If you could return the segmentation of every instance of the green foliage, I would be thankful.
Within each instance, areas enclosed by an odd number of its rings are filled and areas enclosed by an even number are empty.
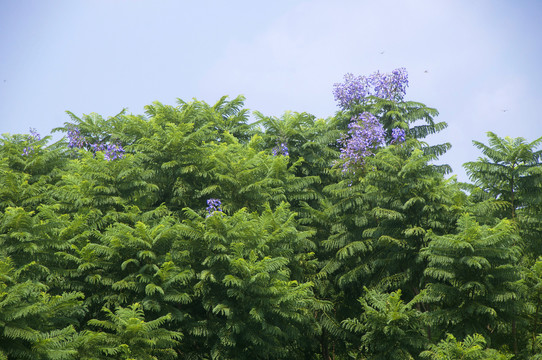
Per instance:
[[[261,137],[255,135],[248,144],[240,144],[236,139],[230,138],[212,147],[212,153],[208,159],[212,175],[209,182],[213,184],[201,190],[201,199],[220,197],[224,206],[224,211],[233,212],[243,208],[262,211],[266,203],[276,206],[285,201],[308,200],[315,197],[314,191],[310,189],[312,185],[319,182],[318,178],[314,176],[299,177],[295,175],[297,167],[301,166],[302,159],[290,165],[290,158],[283,156],[274,156],[258,149],[263,141]]]
[[[78,351],[82,360],[99,359],[146,360],[169,359],[177,358],[178,352],[174,349],[179,345],[179,341],[182,337],[182,333],[165,329],[163,325],[171,320],[171,315],[162,316],[151,321],[145,321],[144,312],[141,304],[136,303],[124,308],[118,306],[114,312],[104,307],[103,311],[108,319],[102,320],[92,319],[88,323],[91,327],[101,329],[97,331],[85,330],[78,339]]]
[[[122,211],[124,206],[136,206],[147,207],[158,191],[157,186],[150,182],[151,172],[141,168],[135,157],[129,154],[122,159],[118,159],[114,161],[105,161],[102,153],[93,154],[82,151],[79,159],[71,161],[58,184],[52,191],[53,196],[62,207],[63,211],[71,213],[78,212],[99,211],[104,214],[110,211]]]
[[[68,248],[69,244],[59,234],[69,221],[67,215],[59,215],[58,206],[50,205],[40,205],[33,211],[27,211],[20,207],[14,208],[10,207],[6,208],[4,213],[0,215],[0,240],[1,254],[12,259],[17,267],[27,269],[21,273],[21,278],[39,280],[51,275],[51,268],[56,268],[56,257],[55,252]]]
[[[542,358],[542,338],[540,334],[542,327],[542,258],[540,258],[526,271],[525,278],[528,289],[528,298],[533,307],[532,313],[528,314],[528,324],[529,322],[528,330],[529,344],[525,350],[526,353],[537,358]]]
[[[366,295],[359,299],[364,311],[360,318],[347,319],[342,322],[344,328],[360,336],[359,349],[360,353],[367,358],[376,360],[407,359],[413,359],[425,345],[426,340],[422,333],[422,324],[420,312],[412,308],[412,304],[405,304],[401,299],[401,291],[386,294],[373,290],[366,289]]]
[[[254,112],[257,121],[251,125],[241,95],[231,100],[224,96],[214,106],[197,100],[170,106],[156,102],[146,107],[145,115],[133,115],[123,111],[109,119],[93,113],[79,117],[73,114],[61,129],[71,139],[49,144],[50,138],[35,135],[3,135],[0,142],[0,359],[321,359],[414,359],[425,348],[424,358],[509,358],[485,347],[485,340],[494,348],[513,349],[518,359],[540,356],[540,311],[542,274],[537,259],[542,231],[542,177],[538,147],[542,138],[533,142],[490,135],[490,146],[476,143],[487,158],[466,165],[475,184],[470,187],[444,177],[450,167],[433,164],[451,145],[429,145],[421,140],[447,126],[434,120],[439,112],[422,104],[374,99],[322,120],[304,112],[287,112],[276,118]],[[364,111],[373,113],[383,125],[388,145],[376,150],[359,173],[344,173],[339,170],[340,140],[353,116]],[[102,145],[115,144],[124,148],[123,157],[111,159]],[[406,141],[391,146],[391,131],[397,127],[406,131]],[[208,199],[220,204],[220,209],[206,208]],[[442,340],[446,333],[467,338],[461,343],[451,336]],[[466,209],[475,213],[478,224],[471,215],[460,216]],[[469,196],[459,190],[461,185],[469,188]]]
[[[499,137],[492,132],[488,132],[489,146],[477,141],[473,141],[474,145],[486,156],[477,161],[464,164],[468,174],[480,191],[470,186],[474,196],[483,200],[490,200],[496,212],[496,216],[501,217],[515,218],[517,209],[527,209],[534,205],[540,205],[542,200],[540,193],[542,181],[542,150],[535,151],[536,147],[542,144],[542,137],[528,143],[522,138]]]
[[[511,347],[516,336],[512,322],[524,311],[522,295],[523,291],[520,283],[521,275],[518,263],[520,252],[518,247],[513,244],[517,242],[517,230],[509,220],[503,220],[493,227],[479,225],[471,215],[464,214],[458,222],[458,234],[438,236],[430,233],[428,246],[421,251],[421,256],[429,261],[424,273],[427,277],[428,284],[418,297],[418,301],[431,309],[428,313],[428,321],[438,329],[460,337],[475,333],[480,334],[498,343],[504,341]],[[505,340],[501,337],[499,342],[499,335],[506,335]]]
[[[421,355],[422,359],[441,360],[463,359],[466,360],[506,360],[512,358],[512,355],[501,353],[496,350],[486,348],[486,342],[483,336],[479,334],[469,335],[465,337],[464,341],[458,341],[452,334],[447,334],[446,339],[441,341],[435,345],[431,345],[429,350],[422,352]]]
[[[312,292],[312,283],[302,281],[302,273],[312,267],[310,233],[296,230],[294,216],[283,203],[274,212],[268,207],[261,215],[240,210],[230,217],[218,212],[204,219],[191,210],[187,210],[189,219],[185,221],[182,231],[187,238],[179,244],[180,248],[189,249],[198,280],[194,285],[195,299],[192,305],[192,319],[185,327],[195,348],[205,348],[213,359],[219,357],[242,359],[253,357],[255,353],[262,352],[268,358],[288,358],[303,341],[303,334],[312,334],[316,331],[311,314],[315,302]]]
[[[330,168],[333,162],[338,156],[338,145],[337,141],[341,135],[341,129],[337,128],[336,122],[333,118],[328,120],[320,119],[316,119],[311,115],[306,113],[286,112],[280,119],[275,117],[267,117],[258,112],[254,112],[258,121],[254,124],[261,126],[265,131],[262,135],[265,141],[265,148],[270,149],[282,144],[286,145],[288,149],[289,155],[293,162],[297,162],[301,159],[303,160],[297,170],[297,175],[302,176],[317,176],[325,178],[329,178]]]
[[[55,185],[59,179],[59,172],[66,166],[68,158],[64,157],[64,149],[61,143],[56,143],[46,147],[49,137],[37,140],[28,135],[4,135],[0,139],[0,185],[0,212],[9,207],[24,207],[31,210],[42,204],[51,203],[51,199],[47,191]],[[23,152],[25,148],[31,149],[26,156]]]
[[[329,209],[337,219],[332,228],[332,235],[322,243],[328,248],[336,251],[335,258],[330,261],[322,271],[327,272],[340,270],[339,285],[358,287],[361,281],[384,289],[395,290],[401,288],[409,300],[418,292],[424,266],[418,257],[419,250],[425,245],[425,235],[430,229],[440,234],[450,230],[458,208],[454,202],[455,190],[444,178],[427,163],[433,156],[425,155],[419,149],[411,152],[399,146],[391,146],[378,152],[374,157],[367,160],[367,167],[373,169],[358,180],[343,181],[326,189],[335,197],[334,206]]]
[[[75,333],[74,325],[84,312],[81,302],[82,294],[74,292],[57,295],[51,295],[47,286],[40,282],[21,279],[21,275],[29,268],[15,269],[12,259],[0,257],[0,353],[15,359],[71,359],[76,353],[73,342]]]
[[[443,122],[435,122],[434,118],[438,115],[438,111],[421,103],[412,101],[403,101],[399,102],[377,98],[373,98],[374,101],[367,104],[358,104],[353,106],[347,111],[341,112],[337,114],[342,129],[346,129],[346,126],[352,116],[365,112],[369,112],[377,117],[385,130],[388,143],[391,138],[391,133],[394,128],[400,128],[406,132],[407,138],[421,140],[432,134],[438,133],[447,127],[447,123]],[[452,146],[448,143],[436,145],[430,145],[420,141],[425,155],[430,155],[437,157],[443,154]],[[451,171],[449,165],[443,165],[438,167],[442,172],[447,173]]]
[[[535,338],[530,341],[530,345],[529,346],[532,356],[529,357],[530,360],[538,360],[542,359],[542,334],[538,334]]]

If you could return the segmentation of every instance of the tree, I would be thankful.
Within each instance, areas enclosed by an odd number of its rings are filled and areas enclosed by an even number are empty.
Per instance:
[[[510,359],[512,355],[496,351],[498,350],[486,348],[486,340],[479,334],[469,335],[465,337],[464,341],[458,341],[452,334],[447,334],[446,339],[444,339],[435,345],[431,345],[429,349],[421,353],[421,358],[432,360],[444,359],[483,360],[505,360]]]
[[[527,264],[532,263],[541,253],[542,243],[540,242],[542,231],[542,162],[541,164],[542,150],[535,150],[542,142],[542,137],[529,143],[523,138],[499,137],[492,132],[488,132],[489,146],[477,141],[473,141],[474,145],[481,150],[485,157],[464,165],[470,178],[474,181],[474,186],[466,186],[471,192],[473,199],[477,205],[479,217],[490,224],[494,219],[508,218],[518,223],[521,237],[515,245],[523,249],[525,255],[522,260]],[[513,332],[516,339],[517,325],[513,319]],[[517,345],[514,345],[515,353],[518,354]]]
[[[421,313],[412,307],[413,304],[405,304],[401,299],[401,290],[387,294],[365,288],[366,294],[359,299],[364,311],[359,319],[355,318],[346,319],[342,323],[343,327],[361,337],[357,344],[361,355],[374,360],[414,359],[427,341],[422,332],[422,324]]]
[[[0,358],[58,360],[74,358],[77,353],[74,345],[75,327],[85,311],[82,305],[82,293],[75,292],[52,295],[46,285],[40,282],[32,280],[24,280],[21,275],[39,265],[35,263],[30,263],[21,268],[15,268],[13,261],[0,255]]]
[[[433,161],[448,148],[449,144],[430,146],[419,140],[446,127],[446,123],[437,123],[433,119],[439,112],[422,104],[403,100],[407,83],[405,70],[398,69],[391,74],[376,73],[367,78],[347,75],[344,83],[335,84],[334,94],[342,109],[329,122],[329,132],[339,130],[336,143],[328,147],[335,151],[334,168],[322,183],[322,189],[315,201],[302,203],[300,212],[303,223],[316,228],[318,238],[318,254],[321,270],[317,280],[320,296],[334,301],[333,313],[320,313],[324,335],[331,335],[322,339],[322,349],[331,346],[339,350],[344,342],[344,330],[339,325],[341,321],[361,311],[355,301],[361,295],[360,290],[364,285],[387,291],[401,290],[408,302],[419,290],[424,264],[419,261],[418,252],[424,243],[424,233],[431,228],[444,232],[453,226],[458,197],[455,190],[444,181],[442,174],[449,171],[449,167],[429,165],[429,161]]]
[[[170,315],[162,316],[151,321],[145,321],[144,312],[141,304],[136,303],[124,308],[118,306],[114,312],[104,306],[103,311],[108,319],[102,320],[92,319],[88,323],[91,327],[101,329],[97,331],[89,330],[83,331],[78,339],[78,345],[79,359],[88,360],[93,359],[146,360],[169,359],[177,358],[178,354],[177,348],[182,337],[182,333],[164,328],[164,324],[172,320]]]
[[[466,165],[474,182],[468,198],[454,179],[445,179],[449,166],[433,164],[451,145],[428,145],[426,137],[447,127],[445,123],[434,121],[438,110],[404,99],[408,81],[405,69],[396,69],[391,74],[376,73],[366,77],[346,76],[343,84],[336,84],[334,94],[341,108],[334,116],[322,120],[304,112],[286,112],[279,118],[255,113],[258,122],[249,125],[243,97],[221,99],[213,105],[197,100],[179,102],[172,106],[155,102],[140,116],[123,111],[109,119],[93,113],[79,117],[73,114],[61,129],[68,136],[53,145],[36,133],[0,137],[0,359],[155,359],[162,358],[211,359],[280,359],[415,358],[428,342],[441,340],[447,332],[466,340],[459,342],[451,337],[427,348],[426,358],[457,355],[475,358],[505,355],[486,349],[481,337],[495,348],[525,347],[517,358],[540,355],[540,274],[537,257],[542,230],[542,188],[539,143],[493,136],[489,146],[477,143],[488,158]],[[467,205],[477,216],[463,215]],[[534,254],[521,257],[526,249]]]
[[[464,165],[474,185],[468,187],[475,201],[480,202],[481,210],[485,214],[490,214],[488,221],[493,217],[502,218],[506,217],[515,221],[519,221],[523,242],[517,245],[527,246],[525,254],[532,254],[531,261],[542,255],[540,239],[542,232],[542,161],[542,150],[535,150],[542,142],[542,137],[529,143],[523,138],[501,138],[492,132],[488,132],[489,146],[474,140],[474,145],[481,150],[485,157],[473,162],[469,162]]]
[[[65,150],[61,141],[47,146],[50,136],[42,137],[31,128],[31,135],[3,135],[0,139],[0,182],[2,186],[0,190],[0,211],[4,211],[6,207],[23,207],[30,211],[39,205],[55,203],[48,195],[48,191],[55,186],[60,179],[60,172],[68,164],[68,159],[63,156]]]
[[[477,141],[472,142],[486,157],[474,162],[469,162],[464,165],[470,178],[489,198],[507,203],[506,209],[500,213],[500,217],[516,218],[516,211],[520,208],[527,207],[532,204],[541,202],[539,192],[542,175],[541,168],[542,150],[537,151],[533,150],[542,143],[542,137],[528,143],[522,138],[499,137],[492,132],[488,132],[489,146]]]
[[[186,335],[185,356],[207,353],[210,358],[222,357],[226,358],[249,359],[260,353],[262,358],[277,359],[296,357],[298,352],[311,345],[309,338],[317,333],[312,313],[318,305],[312,291],[313,283],[303,281],[303,270],[314,266],[310,249],[313,245],[309,239],[310,233],[297,230],[293,214],[285,203],[273,210],[269,207],[260,214],[240,210],[229,216],[220,211],[215,211],[204,218],[191,209],[186,209],[188,219],[184,221],[181,231],[184,237],[177,245],[179,250],[186,249],[189,253],[185,260],[191,263],[198,279],[194,286],[194,301],[189,305],[190,319],[182,324]]]
[[[328,187],[329,193],[334,196],[333,205],[330,209],[338,219],[333,227],[331,236],[323,242],[325,246],[336,251],[335,258],[326,265],[324,271],[340,271],[339,284],[344,287],[359,287],[363,283],[392,291],[402,289],[408,301],[418,293],[423,270],[425,266],[418,257],[419,250],[425,245],[425,234],[430,230],[443,234],[449,231],[458,208],[454,200],[455,194],[452,186],[443,179],[442,175],[428,164],[432,156],[423,154],[421,150],[415,150],[411,153],[400,144],[380,150],[374,157],[367,159],[367,165],[371,170],[358,180],[345,181]]]
[[[495,227],[479,225],[470,214],[465,214],[458,220],[458,233],[438,236],[433,233],[428,234],[429,244],[421,250],[421,256],[429,262],[424,272],[427,279],[427,285],[417,297],[416,301],[431,307],[426,319],[434,326],[434,332],[449,333],[460,338],[477,332],[489,340],[493,340],[492,346],[506,345],[517,350],[517,340],[514,325],[523,312],[522,288],[520,283],[521,275],[518,265],[520,253],[518,248],[513,246],[517,238],[517,232],[511,220],[502,219]]]
[[[528,298],[534,310],[528,314],[529,327],[527,332],[529,340],[529,345],[525,348],[523,352],[537,359],[542,358],[542,278],[542,257],[540,257],[532,266],[525,271],[525,279],[528,289]]]

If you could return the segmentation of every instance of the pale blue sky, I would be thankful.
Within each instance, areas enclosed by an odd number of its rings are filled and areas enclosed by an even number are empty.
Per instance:
[[[408,68],[410,84],[406,98],[437,108],[441,114],[437,119],[449,123],[449,128],[427,140],[432,143],[450,141],[453,147],[441,160],[451,165],[461,180],[467,180],[461,165],[480,156],[471,140],[487,141],[485,132],[492,131],[501,136],[521,136],[529,140],[542,136],[542,121],[538,109],[542,102],[542,19],[542,0],[490,0],[270,1],[66,0],[0,0],[0,133],[25,133],[33,126],[43,135],[68,120],[66,109],[80,115],[95,112],[108,118],[126,107],[131,113],[142,114],[144,106],[155,101],[175,105],[176,98],[196,98],[212,104],[223,95],[246,95],[246,108],[279,117],[286,110],[305,111],[320,117],[332,116],[338,108],[333,100],[332,87],[346,72],[367,75],[377,70],[388,72],[398,67]]]

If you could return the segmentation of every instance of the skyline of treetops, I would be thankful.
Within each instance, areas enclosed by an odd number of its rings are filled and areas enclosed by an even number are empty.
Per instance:
[[[331,89],[339,110],[325,120],[303,112],[286,111],[280,118],[253,111],[255,121],[251,121],[242,96],[221,98],[214,106],[198,100],[167,105],[154,101],[141,116],[122,112],[107,119],[94,113],[80,117],[70,112],[64,126],[52,130],[66,135],[56,143],[32,130],[27,134],[3,134],[0,144],[0,359],[341,359],[542,359],[542,136],[533,141],[487,133],[489,139],[472,143],[483,155],[463,165],[471,182],[459,182],[439,159],[453,144],[432,144],[430,136],[446,129],[447,123],[437,121],[438,110],[405,98],[409,75],[403,67],[388,73],[376,72],[367,76],[348,74]]]

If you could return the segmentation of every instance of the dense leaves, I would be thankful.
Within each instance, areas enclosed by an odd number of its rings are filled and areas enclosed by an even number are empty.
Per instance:
[[[387,74],[378,72],[368,77],[349,75],[333,91],[341,110],[324,120],[306,113],[288,112],[277,118],[256,112],[253,123],[241,96],[231,100],[224,96],[214,105],[195,100],[172,106],[154,102],[142,116],[122,112],[107,119],[97,114],[77,116],[68,112],[69,120],[58,130],[66,136],[56,143],[36,133],[3,136],[0,141],[0,359],[442,359],[542,359],[542,175],[540,138],[532,142],[489,134],[489,145],[474,143],[486,156],[465,165],[474,184],[463,184],[444,176],[452,170],[437,159],[451,144],[429,144],[427,137],[446,128],[446,123],[436,122],[437,110],[405,99],[408,78],[405,68]]]

